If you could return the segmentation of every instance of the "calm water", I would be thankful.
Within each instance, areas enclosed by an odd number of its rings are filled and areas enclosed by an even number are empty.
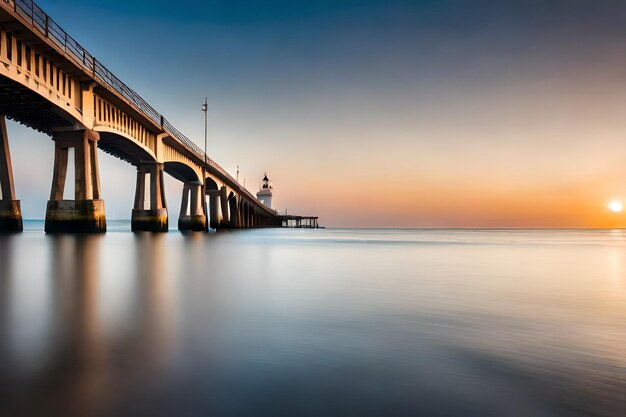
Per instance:
[[[626,416],[626,231],[330,230],[261,230],[184,235],[174,231],[163,235],[131,234],[127,223],[109,223],[110,232],[101,236],[44,236],[41,223],[28,223],[24,234],[0,237],[0,415],[98,416]]]

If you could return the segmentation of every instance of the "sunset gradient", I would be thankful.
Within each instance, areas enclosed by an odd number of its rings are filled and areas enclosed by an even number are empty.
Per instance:
[[[275,208],[292,213],[319,216],[321,225],[340,227],[626,227],[626,214],[609,210],[611,200],[626,201],[626,8],[621,2],[556,1],[552,2],[440,1],[221,1],[109,1],[98,5],[76,0],[59,1],[41,0],[40,5],[101,61],[198,144],[203,144],[203,117],[200,107],[205,96],[209,97],[209,154],[233,175],[240,166],[240,180],[254,193],[266,171],[275,188]],[[53,159],[53,142],[47,137],[11,122],[9,131],[17,194],[26,218],[42,218],[49,193]],[[129,219],[133,201],[135,168],[102,153],[100,169],[108,219]],[[170,178],[166,183],[170,216],[177,216],[182,184]]]

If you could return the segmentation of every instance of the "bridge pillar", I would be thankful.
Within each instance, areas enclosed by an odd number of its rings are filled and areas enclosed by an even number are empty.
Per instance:
[[[239,227],[242,228],[247,228],[246,209],[246,205],[244,201],[240,198],[238,206],[239,210]]]
[[[233,195],[228,201],[229,206],[230,210],[230,227],[235,228],[240,227],[239,214],[238,206],[237,201],[237,197]]]
[[[220,225],[220,206],[219,202],[221,191],[219,190],[207,190],[206,193],[209,197],[210,228],[217,229]]]
[[[142,231],[159,232],[168,232],[168,218],[163,179],[163,163],[148,163],[138,165],[135,200],[131,218],[131,230],[134,232]],[[145,186],[147,173],[149,174],[150,182],[150,205],[148,209],[145,208]]]
[[[230,221],[229,210],[226,185],[220,188],[220,199],[221,211],[222,217],[220,222],[220,226],[224,228],[230,227]]]
[[[250,225],[250,211],[248,207],[248,203],[243,202],[241,206],[241,226],[246,229],[251,226]]]
[[[45,225],[45,233],[51,233],[64,232],[85,233],[106,232],[106,223],[104,202],[101,198],[97,153],[97,143],[100,135],[96,132],[88,129],[76,131],[57,132],[52,135],[55,143],[55,156],[53,177],[51,193],[47,206]],[[63,195],[67,173],[68,153],[70,148],[74,148],[75,182],[75,200],[63,200]]]
[[[181,209],[178,221],[178,230],[203,231],[207,231],[207,221],[202,205],[202,184],[199,182],[185,183],[183,187],[183,191]]]
[[[22,216],[21,214],[20,201],[15,199],[15,194],[11,160],[9,148],[5,117],[4,115],[0,115],[0,190],[1,194],[0,203],[0,232],[18,232],[23,230]]]

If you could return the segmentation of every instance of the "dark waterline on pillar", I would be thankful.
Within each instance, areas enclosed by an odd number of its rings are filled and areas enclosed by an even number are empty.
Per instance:
[[[80,201],[70,200],[61,200],[59,201],[49,201],[47,205],[45,224],[45,233],[102,233],[107,231],[104,200],[84,200]]]
[[[23,224],[20,205],[20,200],[0,200],[0,232],[21,232],[23,229]]]

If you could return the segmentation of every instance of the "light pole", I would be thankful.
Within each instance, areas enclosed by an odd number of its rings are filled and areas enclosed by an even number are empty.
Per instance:
[[[207,97],[205,97],[205,101],[202,106],[202,110],[204,113],[204,163],[202,167],[202,183],[201,187],[202,191],[202,204],[205,217],[207,230],[208,230],[209,224],[208,211],[206,205],[206,176],[207,154],[207,139],[208,117],[208,104]]]
[[[208,104],[207,97],[205,97],[205,101],[203,105],[202,106],[202,110],[204,113],[204,122],[205,120],[204,127],[204,161],[206,166],[207,160],[207,137],[208,115]]]

